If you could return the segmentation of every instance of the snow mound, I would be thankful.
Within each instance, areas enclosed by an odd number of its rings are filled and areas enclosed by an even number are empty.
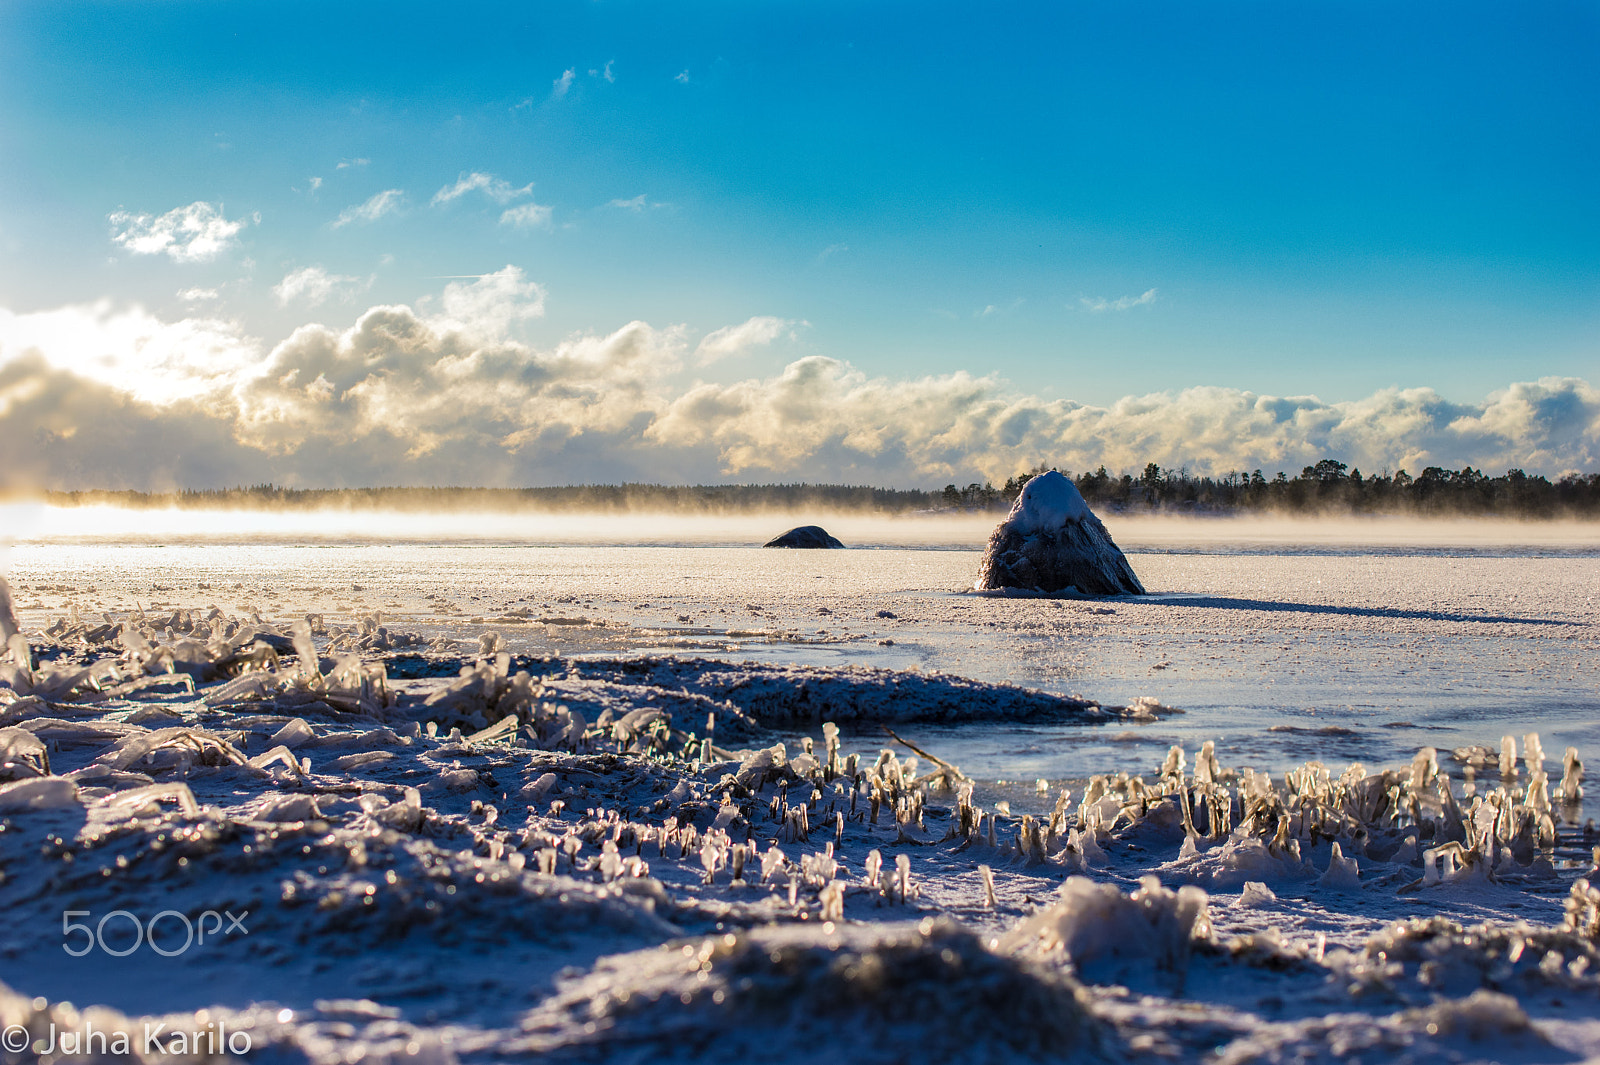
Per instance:
[[[1079,985],[1033,961],[992,952],[970,931],[951,921],[929,919],[915,925],[766,927],[602,958],[592,971],[568,982],[524,1019],[528,1051],[546,1053],[588,1043],[598,1053],[627,1053],[631,1060],[662,1059],[708,1061],[782,1060],[1007,1062],[1047,1059],[1104,1060],[1105,1025],[1092,1016]]]
[[[1250,881],[1266,884],[1303,880],[1315,875],[1315,869],[1300,859],[1298,840],[1291,840],[1291,847],[1275,846],[1273,842],[1235,832],[1219,846],[1203,850],[1196,846],[1192,836],[1177,859],[1160,867],[1160,872],[1167,877],[1197,884],[1211,890],[1240,890]]]
[[[1020,949],[1032,946],[1064,951],[1081,977],[1099,983],[1126,965],[1180,972],[1186,967],[1194,941],[1212,939],[1208,897],[1202,889],[1188,884],[1175,892],[1162,886],[1155,876],[1142,877],[1140,887],[1125,896],[1114,884],[1098,883],[1082,876],[1071,876],[1060,888],[1059,899],[1024,921],[1011,934],[1011,942]]]
[[[667,692],[683,693],[679,698],[699,696],[730,705],[764,727],[799,721],[869,722],[1046,719],[1100,723],[1112,717],[1095,702],[1009,684],[983,682],[943,673],[917,673],[859,666],[837,667],[774,665],[752,662],[730,663],[706,659],[643,657],[638,658],[571,660],[570,670],[613,686],[647,684],[664,700]]]
[[[1070,479],[1055,470],[1031,478],[1020,493],[1007,519],[1026,535],[1056,530],[1069,522],[1082,522],[1093,518],[1093,514],[1079,491]]]
[[[1218,1065],[1242,1065],[1260,1062],[1291,1062],[1320,1065],[1358,1060],[1403,1063],[1447,1062],[1520,1062],[1571,1060],[1570,1056],[1554,1048],[1512,997],[1491,991],[1479,990],[1463,999],[1448,1000],[1375,1018],[1355,1012],[1290,1023],[1264,1024],[1228,1046],[1211,1059]]]
[[[1054,470],[1032,478],[1022,490],[1008,516],[992,534],[982,562],[977,590],[990,591],[1006,588],[1054,592],[1072,591],[1090,595],[1145,595],[1145,590],[1120,550],[1069,479]]]

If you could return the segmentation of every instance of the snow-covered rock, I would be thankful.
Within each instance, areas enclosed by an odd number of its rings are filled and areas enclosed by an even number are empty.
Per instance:
[[[1008,516],[992,534],[982,562],[977,590],[1018,589],[1054,592],[1071,590],[1090,595],[1145,594],[1145,589],[1114,542],[1070,479],[1053,470],[1028,480]]]
[[[765,547],[817,549],[828,548],[842,548],[846,546],[820,526],[808,525],[791,529],[764,545]]]

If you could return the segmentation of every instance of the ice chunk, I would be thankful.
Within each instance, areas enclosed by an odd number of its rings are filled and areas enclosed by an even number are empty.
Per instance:
[[[1583,795],[1581,783],[1583,776],[1582,764],[1575,747],[1570,746],[1566,748],[1563,760],[1563,778],[1557,795],[1563,803],[1571,804],[1579,801]]]
[[[80,803],[77,783],[64,777],[50,776],[22,780],[0,786],[0,814],[13,814],[29,811],[59,809]]]
[[[12,636],[20,633],[20,626],[15,613],[12,596],[7,582],[4,577],[0,575],[0,645],[7,643]]]
[[[305,822],[321,818],[322,814],[315,801],[315,796],[307,794],[270,795],[258,813],[258,819],[263,822],[284,823]]]
[[[1318,881],[1318,887],[1344,891],[1360,890],[1359,867],[1355,858],[1343,857],[1341,844],[1336,841],[1331,844],[1331,854],[1328,869]]]
[[[314,732],[303,718],[295,717],[286,722],[267,742],[269,747],[281,745],[291,750],[304,744],[314,738]]]
[[[1272,905],[1277,902],[1277,896],[1266,884],[1258,881],[1246,881],[1236,905],[1241,908],[1252,908]]]
[[[46,745],[31,732],[20,727],[0,728],[0,779],[14,779],[50,775],[50,761]]]

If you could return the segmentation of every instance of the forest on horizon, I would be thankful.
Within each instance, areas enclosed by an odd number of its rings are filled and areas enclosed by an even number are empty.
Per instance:
[[[1050,468],[1042,464],[997,486],[987,482],[928,490],[821,484],[717,485],[601,484],[520,488],[402,487],[303,489],[270,484],[155,493],[126,490],[51,491],[44,494],[44,502],[59,506],[108,505],[136,508],[251,509],[387,509],[408,511],[479,510],[499,511],[729,513],[818,510],[888,513],[1008,510],[1027,479]],[[1065,469],[1091,506],[1108,511],[1226,515],[1250,513],[1445,516],[1493,516],[1540,519],[1600,517],[1600,473],[1567,475],[1555,481],[1514,469],[1494,478],[1469,466],[1458,471],[1430,466],[1414,478],[1405,471],[1368,476],[1334,459],[1324,459],[1291,477],[1281,471],[1269,479],[1261,470],[1202,476],[1149,463],[1138,473],[1110,474],[1105,467],[1075,475]]]

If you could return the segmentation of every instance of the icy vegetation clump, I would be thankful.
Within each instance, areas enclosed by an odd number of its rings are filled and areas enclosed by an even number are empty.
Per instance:
[[[1546,1042],[1592,1024],[1571,1060],[1600,1049],[1600,870],[1581,873],[1599,841],[1582,821],[1582,761],[1567,748],[1558,781],[1535,734],[1375,769],[1308,762],[1283,774],[1238,768],[1214,742],[1060,788],[1044,780],[1005,795],[882,726],[886,747],[854,741],[840,721],[1045,715],[1068,721],[1151,720],[1170,711],[1145,699],[1126,711],[956,678],[885,671],[741,665],[692,659],[544,660],[513,656],[494,635],[406,655],[400,680],[386,645],[425,646],[371,618],[352,626],[183,610],[87,619],[74,614],[6,640],[0,655],[0,900],[11,920],[0,954],[14,962],[0,995],[0,1020],[46,1036],[50,1025],[142,1030],[145,1022],[248,1031],[262,1060],[334,1065],[357,1061],[1139,1061],[1556,1060],[1568,1051]],[[149,918],[166,907],[166,945],[182,917],[248,912],[249,931],[184,967],[144,950],[108,964],[62,953],[62,910]],[[162,1048],[149,1061],[197,1060]]]
[[[1070,591],[1087,595],[1143,595],[1146,591],[1098,518],[1090,510],[1075,485],[1063,475],[1052,470],[1028,480],[1007,518],[991,534],[976,586],[979,591],[1014,589],[1051,593]]]
[[[1555,926],[1538,926],[1523,922],[1483,922],[1467,925],[1449,918],[1436,916],[1395,922],[1354,951],[1330,950],[1324,960],[1354,994],[1377,992],[1396,995],[1412,983],[1431,994],[1465,995],[1480,989],[1522,993],[1543,988],[1600,993],[1600,945],[1596,944],[1593,909],[1596,893],[1580,880],[1568,898],[1566,923]]]
[[[1194,886],[1182,886],[1176,892],[1163,887],[1156,876],[1145,876],[1136,890],[1125,895],[1114,884],[1098,883],[1083,876],[1071,876],[1062,884],[1058,899],[1022,923],[1012,934],[1010,942],[1015,949],[1030,946],[1063,952],[1078,973],[1103,978],[1124,967],[1179,971],[1186,967],[1194,941],[1211,939],[1207,893]]]

